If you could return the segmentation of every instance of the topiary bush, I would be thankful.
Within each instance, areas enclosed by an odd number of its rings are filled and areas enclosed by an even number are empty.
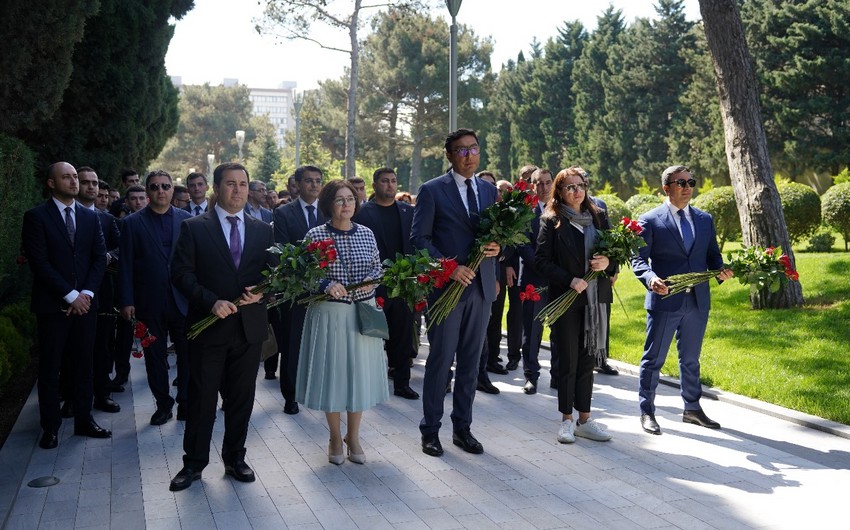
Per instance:
[[[732,186],[722,186],[708,190],[693,199],[692,204],[697,208],[705,211],[712,215],[716,228],[720,250],[722,251],[725,242],[735,240],[741,236],[741,224]]]
[[[24,272],[22,267],[15,261],[20,251],[20,240],[23,215],[25,211],[31,208],[40,201],[40,188],[35,177],[34,157],[32,152],[21,140],[0,134],[0,228],[0,292],[0,300],[16,299],[27,286],[28,271]]]
[[[845,243],[845,251],[848,251],[848,240],[850,240],[850,181],[845,183],[837,184],[827,189],[821,198],[821,211],[824,224],[832,228],[838,232],[843,236]]]
[[[795,182],[779,182],[777,186],[791,243],[793,244],[814,234],[821,224],[821,201],[817,193],[809,186]]]
[[[634,217],[637,217],[642,214],[663,203],[664,199],[654,194],[646,194],[640,193],[631,197],[625,202],[625,206],[631,211]],[[645,209],[640,207],[643,205],[649,205],[650,207]]]
[[[821,228],[818,232],[809,239],[809,245],[805,250],[809,252],[831,252],[836,239],[832,232],[825,228]]]
[[[611,220],[612,225],[619,221],[623,217],[627,217],[632,218],[632,214],[631,210],[627,208],[624,202],[617,196],[613,194],[601,194],[599,195],[594,195],[593,198],[599,199],[605,202],[607,206],[609,220]]]
[[[642,215],[657,207],[657,204],[647,203],[641,203],[636,206],[632,209],[633,219],[638,219]]]
[[[13,376],[22,371],[27,367],[29,360],[31,344],[30,340],[19,332],[11,320],[5,316],[0,316],[0,388]]]

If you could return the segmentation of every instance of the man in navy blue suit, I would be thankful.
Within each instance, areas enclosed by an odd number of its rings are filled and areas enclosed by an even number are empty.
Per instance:
[[[74,166],[59,161],[48,168],[46,184],[51,197],[48,201],[26,212],[23,219],[22,236],[24,252],[33,273],[31,308],[37,319],[39,350],[38,390],[40,421],[43,432],[38,445],[45,449],[57,448],[59,428],[61,424],[59,375],[64,354],[70,356],[72,373],[62,375],[72,380],[74,411],[74,434],[98,438],[109,438],[112,432],[100,427],[91,416],[93,395],[92,362],[98,304],[94,293],[99,290],[106,267],[106,249],[97,214],[78,205],[75,200],[79,190],[78,176]]]
[[[146,325],[156,340],[143,351],[148,383],[156,403],[156,410],[150,420],[151,425],[162,425],[173,417],[172,409],[175,401],[170,395],[167,355],[167,336],[173,341],[177,360],[177,389],[178,420],[184,420],[189,380],[188,371],[188,346],[185,332],[186,298],[172,285],[170,262],[174,254],[181,223],[192,216],[186,211],[172,206],[173,185],[171,175],[159,169],[148,174],[144,181],[149,204],[139,211],[126,217],[122,223],[121,234],[118,305],[125,320],[136,319]]]
[[[709,284],[703,283],[688,291],[663,299],[669,290],[663,279],[672,275],[718,269],[724,266],[717,242],[714,222],[710,215],[689,205],[696,182],[686,166],[671,166],[664,170],[662,177],[662,187],[668,199],[661,205],[641,216],[639,222],[643,229],[642,236],[647,244],[631,261],[635,275],[646,287],[647,333],[639,374],[639,398],[642,430],[652,434],[662,434],[656,419],[654,400],[660,372],[663,366],[674,335],[677,339],[682,397],[684,402],[683,421],[719,430],[720,424],[708,418],[701,408],[700,354],[710,308]],[[724,268],[716,277],[720,282],[732,277],[732,271]]]
[[[373,178],[374,200],[365,202],[354,220],[372,230],[376,238],[381,260],[395,259],[397,253],[412,254],[414,250],[410,238],[413,215],[413,206],[395,199],[398,186],[394,169],[384,167],[374,171]],[[384,312],[388,321],[389,338],[385,343],[389,366],[394,384],[394,395],[408,399],[419,399],[419,394],[409,387],[411,359],[416,355],[414,337],[414,321],[413,312],[402,298],[389,298],[385,286],[379,286],[376,293],[384,299]]]
[[[466,265],[477,234],[479,213],[496,201],[497,193],[496,187],[473,175],[480,162],[480,148],[476,133],[468,129],[459,129],[450,134],[445,141],[446,156],[452,166],[449,172],[420,186],[414,211],[411,240],[416,248],[426,248],[433,257],[456,257],[459,265],[450,278],[466,286],[458,304],[444,322],[431,326],[428,334],[430,345],[423,386],[423,418],[420,423],[423,453],[433,456],[441,456],[443,452],[439,437],[449,370],[455,357],[457,362],[451,419],[453,424],[453,443],[473,454],[483,453],[483,447],[472,434],[470,428],[480,360],[491,305],[497,294],[496,262],[493,258],[499,254],[501,248],[494,241],[484,245],[484,259],[477,273]],[[435,290],[430,299],[432,304],[444,290]]]

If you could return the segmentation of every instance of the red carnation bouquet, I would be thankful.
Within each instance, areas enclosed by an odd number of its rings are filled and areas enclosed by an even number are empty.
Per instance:
[[[273,268],[262,271],[266,278],[251,290],[252,294],[274,293],[278,298],[267,307],[274,307],[287,301],[293,303],[299,296],[308,291],[326,277],[328,266],[337,259],[337,252],[331,239],[313,241],[306,237],[300,244],[276,244],[266,251],[279,256],[278,264]],[[187,335],[188,339],[193,339],[219,319],[216,315],[210,315],[192,325]],[[232,302],[240,306],[240,298]]]
[[[157,339],[157,337],[151,334],[147,326],[142,322],[134,318],[131,319],[131,324],[133,331],[134,338],[139,340],[142,350],[151,346]],[[143,357],[143,351],[135,349],[132,352],[133,357],[139,358]]]
[[[501,200],[487,207],[480,213],[477,237],[472,246],[466,266],[477,272],[484,257],[483,246],[490,242],[495,242],[502,247],[515,246],[528,242],[527,232],[535,215],[533,210],[537,207],[539,198],[529,188],[529,184],[522,180],[501,193]],[[429,326],[443,322],[457,305],[466,286],[459,282],[452,282],[440,296],[429,310],[430,321]]]
[[[787,281],[799,281],[799,273],[793,269],[789,255],[781,253],[781,248],[771,247],[764,249],[759,246],[751,246],[727,253],[728,264],[724,267],[731,269],[736,277],[742,285],[750,285],[751,292],[765,291],[772,293],[778,292]],[[694,272],[671,276],[664,280],[668,287],[668,293],[664,298],[692,289],[696,285],[706,282],[716,277],[722,271],[720,269],[700,272]]]
[[[540,288],[536,288],[533,284],[527,284],[524,290],[519,293],[519,299],[524,302],[525,301],[529,301],[533,302],[541,300],[541,294],[548,288],[545,286]]]
[[[452,259],[442,258],[435,260],[426,249],[421,249],[415,253],[408,255],[397,254],[395,261],[388,259],[383,262],[384,271],[382,284],[386,287],[388,296],[392,298],[403,298],[412,311],[423,311],[427,305],[427,297],[434,288],[443,288],[450,280],[450,276],[458,266],[456,260]]]
[[[640,248],[646,246],[646,242],[640,235],[644,229],[636,221],[623,216],[620,223],[607,230],[598,230],[599,238],[593,251],[593,255],[604,255],[612,262],[622,266],[628,264],[631,257],[637,254]],[[551,326],[561,316],[566,312],[578,296],[578,292],[573,289],[569,290],[545,306],[538,314],[536,318],[545,324]],[[587,282],[605,276],[606,272],[589,270],[583,278]]]

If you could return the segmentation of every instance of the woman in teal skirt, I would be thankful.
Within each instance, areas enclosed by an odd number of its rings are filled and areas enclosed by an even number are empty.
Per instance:
[[[296,381],[296,400],[308,408],[325,411],[330,433],[328,461],[338,465],[345,461],[344,443],[347,447],[348,460],[361,464],[365,462],[365,455],[360,442],[359,431],[363,411],[388,399],[387,364],[382,339],[361,335],[358,327],[355,302],[375,303],[374,286],[368,286],[349,293],[344,286],[381,277],[381,263],[374,235],[368,228],[350,221],[359,209],[356,191],[348,181],[334,180],[326,184],[319,195],[318,208],[330,221],[307,232],[306,236],[313,241],[333,239],[338,259],[329,265],[327,278],[318,287],[332,299],[309,304],[304,325]],[[347,435],[341,436],[341,412],[346,412]]]

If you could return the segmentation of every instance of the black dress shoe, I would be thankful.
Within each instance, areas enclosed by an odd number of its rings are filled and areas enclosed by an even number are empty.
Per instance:
[[[523,392],[528,395],[536,394],[537,392],[537,383],[531,380],[527,380],[523,388]]]
[[[102,428],[91,418],[87,423],[81,424],[75,424],[74,431],[74,435],[95,438],[110,438],[112,435],[111,431]]]
[[[187,417],[187,413],[186,411],[187,407],[186,405],[178,404],[177,409],[176,420],[179,421],[186,421]]]
[[[276,374],[274,373],[265,373],[264,379],[267,380],[275,380],[276,378]]]
[[[394,388],[394,395],[397,396],[412,400],[418,399],[421,396],[409,386],[403,386],[405,387]]]
[[[482,391],[489,394],[499,394],[500,390],[492,384],[492,382],[487,379],[478,379],[477,390]]]
[[[299,413],[299,407],[297,402],[293,401],[287,401],[284,406],[283,412],[290,415],[294,415]]]
[[[619,371],[615,368],[611,366],[607,363],[606,363],[601,366],[595,367],[595,371],[602,374],[606,375],[610,375],[614,376],[619,374]]]
[[[489,372],[501,375],[509,374],[509,371],[502,366],[502,365],[498,363],[493,364],[489,362],[486,366],[486,370]]]
[[[73,403],[70,399],[64,401],[63,405],[60,410],[60,416],[63,418],[73,418],[75,415]]]
[[[454,432],[452,437],[454,445],[461,447],[466,452],[474,454],[482,454],[484,450],[480,442],[471,434],[470,430],[457,431]]]
[[[201,479],[202,475],[201,471],[195,471],[187,467],[183,467],[179,473],[171,480],[169,490],[172,491],[180,491],[186,489],[191,485],[193,481]]]
[[[519,364],[519,359],[509,359],[509,360],[505,367],[507,371],[512,371],[517,369]]]
[[[550,388],[553,389],[557,390],[558,388],[558,380],[556,379],[550,379]]]
[[[103,398],[95,398],[93,402],[93,408],[105,412],[111,413],[115,413],[120,412],[121,408],[115,401],[108,397]]]
[[[450,394],[452,391],[452,383],[450,379],[447,383],[446,390],[446,394]]]
[[[702,426],[711,429],[719,429],[722,427],[718,422],[714,421],[707,417],[703,410],[699,409],[700,410],[685,410],[683,414],[683,422]]]
[[[648,433],[656,435],[661,435],[661,429],[654,416],[654,414],[642,414],[640,419],[643,430]]]
[[[172,381],[172,386],[175,387],[179,386],[179,380],[180,379],[176,378]]]
[[[173,417],[172,409],[170,408],[167,409],[163,408],[161,409],[157,409],[151,418],[150,423],[151,425],[155,426],[164,425],[167,421]]]
[[[52,449],[58,447],[58,438],[57,434],[53,432],[49,432],[45,431],[42,435],[39,441],[39,447],[46,449]]]
[[[255,482],[255,475],[253,471],[242,459],[231,464],[225,464],[225,474],[231,476],[238,481],[243,482]]]
[[[442,456],[444,452],[437,433],[429,434],[422,435],[421,441],[422,445],[422,452],[430,456],[438,457]]]

